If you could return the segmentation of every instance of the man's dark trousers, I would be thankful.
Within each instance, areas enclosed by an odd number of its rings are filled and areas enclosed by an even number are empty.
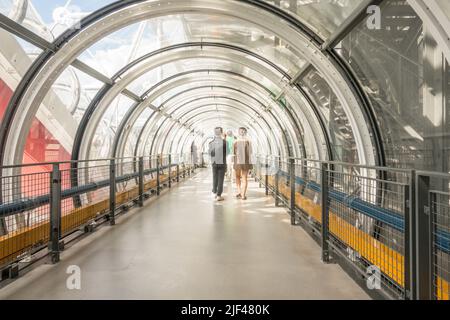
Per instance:
[[[221,196],[223,192],[224,179],[227,167],[226,165],[220,164],[214,164],[212,165],[213,175],[213,191],[217,196]]]

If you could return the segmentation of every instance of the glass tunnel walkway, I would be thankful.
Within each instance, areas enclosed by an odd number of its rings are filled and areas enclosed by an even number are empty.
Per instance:
[[[188,293],[219,295],[211,284],[222,286],[224,296],[242,285],[242,296],[266,296],[270,282],[276,296],[302,298],[310,285],[310,296],[342,298],[368,297],[356,284],[375,278],[380,298],[450,300],[450,5],[444,0],[0,0],[0,287],[0,295],[22,296],[39,292],[19,288],[28,281],[48,289],[45,294],[57,294],[60,283],[44,270],[62,270],[72,259],[87,269],[86,279],[105,282],[117,272],[121,281],[137,282],[139,277],[126,272],[137,268],[157,286],[167,285],[182,296],[194,279],[183,273],[183,265],[195,275],[202,273],[202,291]],[[252,185],[250,202],[243,204],[231,199],[219,206],[208,199],[204,163],[199,162],[218,126],[226,130],[246,127],[256,157],[254,175],[259,186]],[[14,281],[10,281],[48,258],[56,266],[45,266]],[[99,271],[109,258],[115,259],[110,272]],[[172,280],[155,277],[159,271],[174,275]],[[141,234],[148,242],[133,246]],[[231,266],[244,265],[242,276]],[[166,271],[159,257],[170,259]],[[215,271],[224,273],[222,278],[213,278]],[[253,255],[255,261],[246,260],[244,253]],[[148,271],[140,262],[149,261]],[[186,235],[186,243],[176,242]],[[150,253],[140,252],[147,245]]]
[[[267,197],[264,190],[255,182],[251,182],[247,201],[237,200],[231,182],[225,184],[225,202],[214,202],[211,191],[211,169],[197,169],[193,177],[174,186],[169,192],[163,192],[160,198],[148,202],[144,207],[129,212],[118,218],[116,226],[102,228],[72,246],[62,253],[60,263],[55,265],[42,265],[0,291],[0,299],[337,299],[368,299],[367,295],[337,264],[322,264],[320,257],[320,246],[302,229],[291,226],[289,216],[284,208],[276,208],[272,197]],[[82,275],[81,290],[68,290],[66,286],[67,268],[72,265],[79,266]]]

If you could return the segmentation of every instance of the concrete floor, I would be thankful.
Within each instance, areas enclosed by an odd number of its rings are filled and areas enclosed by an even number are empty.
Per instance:
[[[264,196],[264,191],[252,182],[248,201],[234,200],[234,191],[227,182],[226,202],[216,203],[212,200],[210,170],[200,171],[192,180],[181,184],[141,209],[137,209],[118,219],[118,224],[113,227],[104,227],[75,244],[62,254],[62,261],[56,265],[42,265],[0,290],[0,299],[369,299],[365,292],[337,265],[324,265],[320,259],[320,247],[299,227],[292,227],[285,209],[274,207],[273,198]],[[81,268],[81,290],[68,290],[66,284],[69,275],[65,272],[71,264]]]

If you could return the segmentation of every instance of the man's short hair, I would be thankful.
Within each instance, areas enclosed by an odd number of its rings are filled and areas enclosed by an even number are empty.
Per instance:
[[[219,131],[220,131],[221,134],[223,134],[223,128],[221,127],[216,127],[215,130],[216,134],[218,130]]]
[[[245,130],[243,131],[247,132],[247,128],[243,127],[240,127],[239,130]]]

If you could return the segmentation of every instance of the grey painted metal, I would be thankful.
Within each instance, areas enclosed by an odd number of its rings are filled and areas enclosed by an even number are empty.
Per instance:
[[[72,66],[83,72],[107,85],[112,86],[114,83],[113,79],[111,79],[95,69],[78,59],[72,62]]]
[[[417,286],[416,290],[416,298],[420,300],[430,300],[432,297],[431,289],[433,288],[434,279],[432,279],[431,262],[432,252],[431,248],[432,244],[430,240],[432,226],[430,222],[431,218],[430,205],[430,177],[419,174],[416,175],[416,217],[415,226],[416,248],[416,277],[415,281]]]
[[[268,196],[269,194],[269,163],[268,165],[269,156],[267,156],[265,160],[264,169],[265,167],[265,195]]]
[[[276,170],[275,177],[275,189],[274,193],[275,199],[275,206],[278,207],[280,202],[279,182],[280,173],[278,172],[280,171],[279,166]],[[281,157],[280,158],[281,160]]]
[[[328,192],[329,188],[328,169],[328,164],[324,163],[323,162],[321,170],[321,208],[322,206],[321,215],[322,219],[321,228],[321,235],[322,257],[322,261],[327,264],[330,260],[329,239],[329,197]]]
[[[414,265],[415,267],[415,261],[414,244],[415,240],[414,236],[414,232],[411,231],[415,229],[414,217],[415,219],[415,179],[410,179],[410,185],[405,185],[404,190],[405,199],[404,200],[405,215],[404,217],[405,221],[404,234],[404,270],[405,300],[411,300],[415,299],[416,295],[415,281],[413,281],[415,274]],[[416,174],[413,169],[410,176],[415,178]]]
[[[143,157],[139,157],[139,206],[142,207],[143,207],[144,203],[144,159]],[[170,165],[169,163],[169,167],[170,169]]]
[[[160,195],[161,183],[160,179],[160,175],[161,159],[159,155],[157,157],[157,168],[156,166],[157,172],[157,180],[156,193],[158,196]]]
[[[380,5],[383,0],[361,0],[358,6],[345,20],[334,32],[321,46],[321,50],[325,51],[331,48],[333,48],[342,40],[347,36],[349,32],[353,30],[363,19],[367,17],[367,10],[369,6],[374,5]]]
[[[60,250],[61,228],[61,174],[59,164],[53,164],[50,180],[51,185],[50,204],[50,226],[49,231],[51,258],[52,263],[57,263],[60,259]]]
[[[171,188],[172,183],[171,179],[172,179],[171,173],[172,163],[172,158],[170,154],[169,154],[168,158],[169,157],[168,161],[169,159],[169,164],[168,179],[168,187]]]
[[[116,184],[116,170],[117,166],[115,159],[111,159],[110,162],[110,171],[109,192],[109,219],[110,225],[115,225],[115,218],[116,198],[117,187]]]
[[[58,49],[56,46],[20,24],[10,19],[6,16],[0,13],[0,28],[1,28],[25,40],[35,46],[43,50],[48,50],[55,51]]]
[[[295,170],[296,168],[295,163],[295,159],[290,158],[292,159],[289,159],[289,167],[290,177],[289,181],[290,189],[290,207],[291,225],[295,225],[296,223],[296,212],[295,208],[296,204],[295,202],[296,188],[296,179]]]
[[[121,92],[121,93],[131,99],[138,103],[142,102],[143,100],[142,98],[133,92],[127,89],[126,89]]]
[[[312,68],[312,66],[310,63],[306,63],[297,73],[291,80],[289,84],[294,85],[298,83]]]

